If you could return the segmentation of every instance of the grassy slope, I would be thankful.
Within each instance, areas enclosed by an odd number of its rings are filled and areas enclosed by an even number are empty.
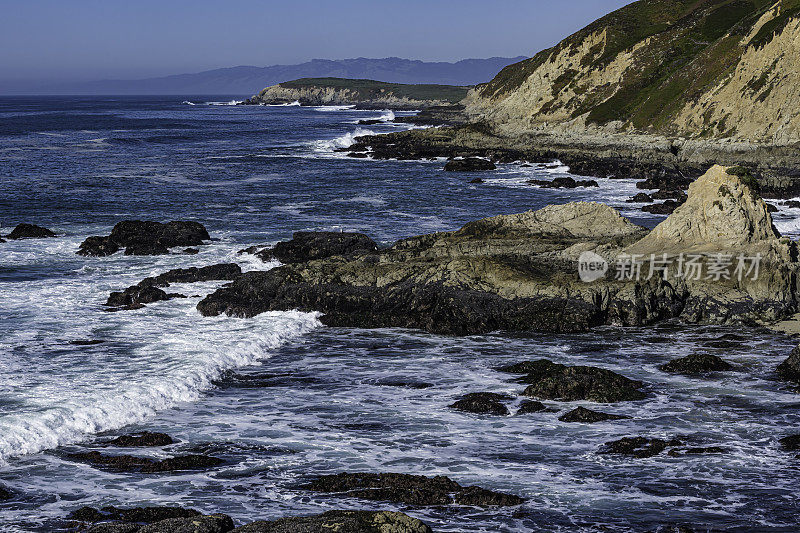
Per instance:
[[[641,0],[603,17],[560,43],[530,59],[507,67],[481,91],[484,97],[498,99],[518,88],[535,70],[553,55],[580,42],[597,31],[607,30],[607,47],[598,47],[586,64],[599,69],[611,62],[619,53],[648,38],[649,44],[639,51],[634,65],[617,85],[589,91],[581,88],[581,76],[567,76],[554,82],[573,88],[582,100],[572,116],[588,113],[588,122],[603,124],[617,120],[630,124],[640,130],[667,130],[671,118],[687,101],[698,97],[734,68],[742,52],[740,42],[764,12],[774,4],[776,0]],[[800,9],[800,0],[782,0],[782,14],[759,31],[753,42],[756,46],[768,42]]]
[[[359,99],[368,100],[393,95],[399,98],[408,98],[414,100],[439,100],[454,103],[461,101],[466,95],[470,87],[464,87],[444,85],[424,84],[417,85],[389,83],[363,79],[327,78],[305,78],[279,84],[282,88],[298,89],[312,87],[330,87],[338,89],[348,89],[357,93]]]

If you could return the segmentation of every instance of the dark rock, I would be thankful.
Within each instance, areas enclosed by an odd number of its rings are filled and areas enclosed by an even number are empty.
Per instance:
[[[782,205],[789,208],[800,208],[800,201],[793,200],[789,200],[789,201],[782,202],[781,206]]]
[[[629,379],[610,370],[586,366],[566,366],[545,360],[523,362],[498,369],[504,372],[526,375],[517,381],[530,384],[524,391],[524,395],[548,400],[569,401],[590,401],[600,403],[613,403],[621,401],[630,401],[643,399],[646,395],[639,390],[643,385],[641,382]]]
[[[186,255],[195,255],[199,254],[199,249],[195,248],[185,248],[182,253]]]
[[[687,194],[683,190],[667,189],[663,189],[656,192],[650,194],[650,197],[654,199],[664,200],[671,199],[676,201],[681,204],[685,202],[687,198]]]
[[[673,200],[667,200],[662,203],[657,203],[643,206],[641,210],[653,214],[670,214],[674,212],[680,205],[679,203]]]
[[[710,446],[708,447],[694,447],[681,449],[675,448],[668,451],[668,455],[674,457],[680,457],[696,455],[719,454],[727,453],[725,449],[717,446]]]
[[[388,533],[432,533],[431,528],[419,520],[400,512],[378,511],[346,511],[332,510],[316,516],[283,518],[273,521],[257,521],[235,529],[235,533]]]
[[[273,248],[260,251],[256,255],[265,261],[276,259],[283,263],[295,263],[326,258],[339,255],[346,256],[361,255],[377,251],[377,244],[370,238],[362,233],[340,232],[295,232],[291,240],[277,243]]]
[[[468,183],[473,184],[480,184],[484,183],[484,180],[481,178],[474,178]]]
[[[175,442],[169,435],[163,433],[151,432],[145,432],[137,435],[123,435],[105,443],[106,446],[127,447],[156,447],[169,445]]]
[[[192,454],[173,457],[159,460],[151,458],[126,455],[106,455],[96,451],[92,451],[66,455],[69,459],[111,469],[112,470],[128,472],[157,473],[190,470],[201,470],[221,465],[225,462],[218,458],[204,455]]]
[[[779,209],[778,207],[774,205],[769,203],[765,203],[768,212],[770,213],[774,213],[779,211]]]
[[[86,340],[75,340],[69,341],[69,345],[82,346],[88,346],[101,344],[105,342],[105,341],[97,339],[90,339]]]
[[[13,493],[4,487],[0,485],[0,501],[7,501],[12,499],[13,497]]]
[[[356,122],[360,125],[373,125],[382,124],[385,122],[381,119],[363,119]]]
[[[201,515],[186,517],[169,518],[145,524],[133,522],[115,522],[98,524],[88,529],[88,533],[226,533],[233,530],[235,526],[230,516],[219,514],[212,515]]]
[[[78,254],[86,256],[104,256],[112,254],[121,248],[126,248],[126,255],[160,255],[168,253],[168,248],[180,246],[194,246],[201,245],[211,238],[202,224],[191,221],[176,221],[165,223],[149,221],[124,221],[115,225],[110,235],[106,237],[89,237],[80,246]]]
[[[778,375],[782,380],[800,383],[800,346],[794,348],[787,359],[780,364],[778,366],[776,370]]]
[[[524,400],[520,405],[516,413],[517,415],[521,415],[541,412],[547,410],[547,407],[542,403],[538,401]]]
[[[323,476],[302,487],[313,492],[339,493],[344,496],[377,501],[388,501],[417,506],[447,505],[452,504],[482,506],[511,506],[521,504],[524,500],[517,496],[495,492],[475,486],[464,487],[445,476],[428,477],[415,475],[391,473],[378,474],[374,473],[341,473],[334,475]]]
[[[115,307],[126,307],[131,308],[154,302],[163,301],[170,299],[169,295],[163,290],[157,287],[151,286],[140,286],[136,285],[128,288],[121,292],[112,292],[109,296],[105,304],[106,306]]]
[[[92,236],[83,241],[78,250],[78,255],[87,256],[103,257],[111,255],[117,252],[121,247],[108,237]]]
[[[687,190],[693,179],[680,176],[672,175],[662,174],[664,175],[652,176],[643,181],[636,183],[636,187],[640,189],[647,189],[652,190],[656,189],[661,190]]]
[[[779,441],[781,446],[783,450],[788,451],[800,451],[800,434],[796,434],[781,438]]]
[[[169,506],[161,506],[126,508],[119,508],[111,506],[101,508],[83,507],[68,515],[67,519],[85,522],[116,521],[132,522],[142,524],[148,524],[172,518],[186,518],[200,516],[200,512],[192,509]]]
[[[352,152],[346,155],[351,158],[356,158],[365,159],[369,158],[369,154],[365,152]]]
[[[733,368],[731,364],[714,355],[703,353],[701,354],[694,354],[681,358],[676,359],[660,366],[661,371],[668,372],[691,374],[729,370]]]
[[[48,229],[40,226],[23,223],[16,226],[12,232],[5,237],[10,240],[33,238],[47,238],[56,237],[56,234]]]
[[[434,386],[430,383],[410,380],[397,379],[391,378],[393,379],[382,379],[375,382],[376,385],[381,386],[415,389],[426,389]]]
[[[495,170],[496,166],[493,162],[479,157],[468,157],[461,159],[450,159],[445,165],[444,170],[450,172],[461,172],[486,171]]]
[[[625,455],[637,458],[648,458],[659,454],[667,448],[681,445],[681,441],[677,439],[665,440],[657,438],[637,437],[626,437],[621,439],[609,442],[603,445],[599,451],[602,454],[614,454]]]
[[[476,393],[470,393],[461,397],[454,403],[448,407],[456,410],[478,414],[506,415],[510,413],[507,408],[502,402],[512,399],[508,395],[486,392],[480,392]]]
[[[649,195],[645,193],[638,193],[635,195],[626,202],[631,203],[653,203],[653,198]]]
[[[238,264],[232,263],[224,263],[200,267],[180,268],[171,270],[157,276],[151,278],[147,278],[138,284],[140,286],[153,286],[164,287],[168,286],[172,283],[191,283],[222,280],[227,281],[235,280],[242,273],[241,268]]]
[[[622,415],[610,414],[587,409],[583,407],[579,407],[559,417],[558,420],[565,422],[570,422],[593,423],[604,421],[615,420],[629,419],[630,417]]]
[[[577,181],[570,177],[559,177],[550,181],[546,180],[532,179],[527,181],[530,184],[536,185],[542,188],[576,188],[581,187],[585,188],[590,187],[599,187],[599,184],[594,180],[583,180]]]

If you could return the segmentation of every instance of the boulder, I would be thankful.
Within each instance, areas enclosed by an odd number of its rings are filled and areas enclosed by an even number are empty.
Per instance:
[[[645,193],[638,193],[625,202],[630,203],[653,203],[653,198],[649,195]]]
[[[520,415],[543,412],[547,410],[547,407],[542,403],[538,401],[525,400],[520,403],[519,408],[515,414]]]
[[[800,434],[796,434],[781,438],[779,441],[782,449],[786,451],[800,451]]]
[[[171,518],[186,518],[200,516],[201,513],[193,509],[170,506],[159,506],[128,508],[120,508],[109,506],[99,509],[86,506],[79,509],[68,515],[66,519],[85,522],[119,521],[147,524]]]
[[[191,283],[222,280],[223,281],[231,281],[237,278],[242,273],[241,268],[238,264],[232,263],[224,263],[200,267],[180,268],[174,269],[150,278],[146,278],[137,285],[146,286],[150,285],[160,287],[166,287],[173,283]]]
[[[733,366],[719,357],[711,354],[703,353],[698,353],[675,359],[658,367],[665,372],[669,372],[687,374],[694,374],[710,372],[731,370]]]
[[[629,419],[630,417],[622,415],[610,414],[591,410],[583,407],[579,407],[559,417],[558,420],[564,422],[570,422],[593,423],[612,420],[616,420]]]
[[[327,258],[334,256],[356,256],[376,252],[377,244],[370,238],[362,233],[344,232],[296,232],[291,240],[277,243],[274,247],[262,250],[255,254],[264,261],[275,259],[283,263],[296,263]]]
[[[14,228],[11,233],[6,236],[6,238],[12,240],[34,238],[49,238],[56,237],[56,234],[48,229],[40,226],[29,224],[21,223]]]
[[[316,516],[283,518],[272,521],[257,521],[235,529],[235,533],[369,533],[432,533],[431,528],[421,521],[400,512],[380,511],[348,511],[332,510]]]
[[[800,383],[800,346],[793,349],[788,358],[777,367],[777,373],[780,378],[786,381],[792,381],[790,382]]]
[[[662,203],[655,203],[641,207],[642,211],[647,212],[653,214],[672,214],[676,210],[680,203],[674,200],[667,200]]]
[[[503,402],[511,399],[509,395],[487,392],[480,392],[476,393],[470,393],[463,396],[454,403],[449,406],[451,409],[478,414],[504,415],[508,415],[509,411]]]
[[[639,390],[643,387],[642,383],[625,377],[610,370],[587,366],[567,366],[543,360],[529,361],[501,368],[501,371],[518,374],[526,374],[517,381],[529,384],[523,394],[526,396],[549,400],[566,401],[590,401],[600,403],[640,400],[646,397],[645,393]]]
[[[598,453],[603,454],[607,454],[624,455],[636,458],[648,458],[659,454],[669,447],[680,446],[682,442],[678,439],[674,439],[666,440],[658,438],[640,437],[626,437],[621,439],[609,442],[603,445]]]
[[[204,244],[210,237],[205,227],[201,223],[190,221],[174,221],[166,223],[133,220],[121,222],[115,225],[110,235],[106,237],[98,236],[89,237],[81,244],[77,253],[84,256],[105,256],[110,255],[122,248],[126,249],[126,255],[161,255],[169,253],[169,248],[180,246],[195,246]]]
[[[163,290],[157,287],[151,286],[141,286],[137,285],[128,288],[121,292],[112,292],[104,305],[111,307],[126,308],[140,308],[145,304],[161,301],[169,300],[170,296]]]
[[[127,455],[107,455],[96,451],[69,454],[65,457],[71,460],[88,463],[100,467],[104,467],[114,471],[129,472],[155,473],[181,471],[202,470],[221,465],[225,462],[218,458],[205,455],[191,454],[159,459]]]
[[[517,496],[495,492],[475,486],[464,487],[445,476],[428,477],[416,475],[389,473],[341,473],[341,474],[322,476],[301,488],[314,492],[335,493],[341,496],[377,501],[388,501],[414,506],[455,505],[486,506],[512,506],[521,504],[524,500]]]
[[[142,432],[144,433],[133,435],[122,435],[104,443],[105,446],[124,447],[159,447],[169,445],[175,442],[169,435],[163,433],[151,432]]]
[[[469,157],[461,159],[450,159],[445,165],[444,170],[450,172],[462,172],[485,171],[495,170],[496,166],[494,163],[486,159],[475,157]]]
[[[12,499],[13,497],[13,493],[9,490],[6,488],[2,486],[0,486],[0,501],[7,501]]]

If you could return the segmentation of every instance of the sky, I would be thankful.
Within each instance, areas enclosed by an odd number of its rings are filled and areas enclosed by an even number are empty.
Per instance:
[[[507,57],[536,54],[601,16],[624,5],[631,0],[392,0],[279,1],[237,0],[0,0],[0,80],[63,80],[128,79],[196,72],[216,68],[243,65],[263,66],[300,63],[315,58],[328,59],[398,57],[431,61],[453,61],[466,58]]]

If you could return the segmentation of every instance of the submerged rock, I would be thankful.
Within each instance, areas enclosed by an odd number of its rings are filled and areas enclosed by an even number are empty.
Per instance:
[[[570,422],[593,423],[612,420],[616,420],[629,419],[630,417],[622,415],[610,414],[591,410],[583,407],[579,407],[567,413],[566,413],[557,419],[563,422]]]
[[[104,443],[105,446],[126,447],[157,447],[169,445],[175,442],[169,435],[163,433],[153,432],[144,432],[144,433],[133,435],[123,435]]]
[[[127,508],[108,506],[99,509],[87,506],[79,509],[68,515],[67,519],[85,522],[118,521],[146,524],[172,518],[186,518],[200,516],[201,513],[193,509],[171,506],[158,506]]]
[[[107,455],[96,451],[67,454],[67,458],[75,461],[88,463],[97,466],[119,471],[128,472],[156,473],[177,471],[202,470],[221,465],[225,462],[218,458],[204,455],[192,454],[178,456],[162,459],[125,455]]]
[[[509,395],[487,392],[479,392],[477,393],[470,393],[461,397],[454,403],[449,406],[451,409],[478,414],[508,415],[509,411],[503,402],[511,399]]]
[[[676,359],[660,366],[659,369],[666,372],[690,374],[731,370],[733,366],[719,357],[711,354],[703,353],[699,354],[691,354],[685,357]]]
[[[653,198],[649,195],[645,193],[638,193],[625,202],[630,203],[653,203]]]
[[[682,442],[678,439],[664,440],[665,439],[642,437],[626,437],[621,439],[609,442],[603,445],[598,453],[605,454],[614,454],[625,455],[637,458],[648,458],[659,454],[669,447],[680,446]]]
[[[469,157],[461,159],[450,159],[445,165],[444,170],[450,172],[461,172],[486,171],[495,170],[496,166],[493,162],[482,158],[474,157]]]
[[[447,505],[451,504],[481,506],[511,506],[521,504],[524,500],[517,496],[495,492],[475,486],[464,487],[445,476],[428,477],[416,475],[389,473],[382,474],[370,473],[341,473],[341,474],[322,476],[301,488],[315,492],[336,493],[342,496],[379,501],[388,501],[418,506]]]
[[[529,384],[523,395],[549,400],[568,401],[590,401],[600,403],[640,400],[646,397],[645,393],[639,390],[643,386],[642,382],[632,380],[610,370],[587,366],[568,366],[543,360],[528,361],[500,368],[500,371],[517,374],[526,374],[517,381]]]
[[[0,501],[7,501],[12,499],[13,497],[13,493],[9,490],[1,485],[0,486]]]
[[[170,296],[163,290],[157,287],[151,286],[140,286],[136,285],[128,288],[121,292],[112,292],[109,296],[105,304],[107,306],[112,307],[133,309],[140,308],[145,304],[161,301],[169,300]]]
[[[204,515],[182,518],[171,518],[143,525],[129,522],[97,524],[88,530],[89,533],[226,533],[233,530],[235,526],[230,516],[220,514]]]
[[[800,434],[797,434],[784,437],[779,440],[782,449],[786,451],[800,451]]]
[[[238,533],[388,533],[432,533],[431,528],[421,521],[400,512],[380,511],[346,511],[332,510],[316,516],[284,518],[272,521],[257,521],[233,530]]]
[[[34,238],[49,238],[56,237],[56,234],[48,229],[40,226],[29,224],[21,223],[14,228],[11,233],[6,236],[6,238],[12,240]]]
[[[362,233],[346,232],[295,232],[291,240],[277,243],[274,247],[265,249],[255,253],[258,257],[265,261],[276,259],[283,263],[296,263],[327,258],[335,256],[357,256],[377,251],[377,244],[370,238]]]
[[[161,255],[169,253],[168,248],[180,246],[195,246],[204,244],[210,237],[205,227],[201,223],[190,221],[176,221],[165,223],[149,221],[124,221],[115,225],[110,235],[105,237],[99,236],[89,237],[81,244],[77,253],[84,256],[105,256],[110,255],[122,248],[126,248],[126,255]]]

